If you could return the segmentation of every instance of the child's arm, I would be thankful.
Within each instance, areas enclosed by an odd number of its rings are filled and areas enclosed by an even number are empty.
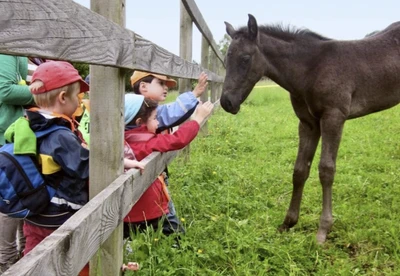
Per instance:
[[[194,87],[193,93],[196,97],[200,97],[206,89],[208,84],[207,82],[208,78],[207,74],[204,72],[202,72],[199,77],[198,82],[198,83],[195,88]]]
[[[2,76],[0,79],[0,102],[10,105],[16,105],[20,106],[34,103],[32,95],[27,85],[18,85],[19,80],[18,77],[21,74],[16,70],[19,66],[23,66],[19,62],[19,60],[16,56],[0,55],[0,75]]]
[[[136,160],[131,160],[127,158],[124,158],[124,167],[125,169],[129,169],[134,168],[142,170],[140,171],[144,170],[145,166],[145,164]]]
[[[214,105],[209,101],[206,102],[202,104],[200,104],[196,110],[195,114],[193,118],[200,126],[204,121],[211,113],[213,109]]]
[[[166,152],[181,149],[188,145],[196,136],[200,128],[200,126],[204,121],[211,113],[213,108],[213,104],[208,101],[203,104],[199,104],[195,115],[193,120],[186,122],[179,127],[178,130],[171,134],[159,134],[155,137],[149,140],[146,144],[146,148],[147,152],[159,151],[160,152]]]
[[[175,102],[163,105],[159,105],[157,109],[157,119],[159,122],[159,129],[163,129],[170,128],[177,125],[182,122],[182,118],[188,119],[194,111],[199,101],[198,101],[197,97],[201,96],[206,89],[208,84],[207,81],[208,76],[203,72],[202,72],[199,77],[198,83],[193,91],[180,94],[177,98]]]
[[[175,101],[171,103],[160,105],[157,108],[157,119],[159,122],[159,129],[165,129],[170,128],[177,125],[176,123],[184,117],[189,118],[193,113],[196,107],[199,102],[197,98],[194,96],[193,92],[186,92],[179,95]]]
[[[62,170],[69,175],[81,179],[85,179],[89,177],[89,150],[83,147],[79,138],[74,135],[71,131],[61,129],[54,132],[47,136],[41,143],[40,147],[40,151],[41,155],[51,156],[55,163],[59,165]]]

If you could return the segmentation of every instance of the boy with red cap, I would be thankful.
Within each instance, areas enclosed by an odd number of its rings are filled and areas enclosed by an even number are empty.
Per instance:
[[[55,195],[41,214],[26,217],[23,228],[26,239],[25,254],[30,251],[46,237],[53,232],[82,207],[88,202],[89,152],[75,128],[76,124],[72,117],[80,102],[77,94],[90,90],[88,84],[83,81],[78,72],[70,63],[61,61],[49,61],[39,65],[33,75],[30,89],[37,107],[27,110],[27,119],[23,118],[18,119],[6,132],[6,138],[13,140],[16,148],[18,147],[18,136],[25,136],[23,148],[27,147],[27,141],[33,141],[28,143],[37,153],[43,176],[47,183],[58,187]],[[30,137],[36,138],[34,132],[46,129],[55,125],[65,127],[58,129],[37,141],[25,138]]]

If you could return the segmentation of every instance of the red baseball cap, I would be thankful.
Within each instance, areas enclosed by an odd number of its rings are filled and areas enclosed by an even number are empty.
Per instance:
[[[39,65],[34,72],[32,76],[31,84],[38,80],[43,82],[43,86],[40,87],[31,92],[34,94],[41,94],[73,83],[79,81],[80,83],[80,92],[84,92],[89,91],[89,86],[82,78],[77,71],[70,63],[62,61],[48,61]]]

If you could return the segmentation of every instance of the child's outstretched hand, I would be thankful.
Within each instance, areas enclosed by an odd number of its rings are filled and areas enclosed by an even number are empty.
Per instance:
[[[198,82],[198,83],[195,88],[194,87],[193,93],[195,96],[196,97],[200,97],[206,89],[208,84],[207,82],[208,78],[207,74],[204,72],[202,72],[199,77]]]
[[[210,115],[214,107],[213,103],[212,103],[209,101],[208,101],[204,103],[199,103],[197,107],[196,112],[194,116],[193,120],[197,121],[201,125],[204,120],[206,118]]]

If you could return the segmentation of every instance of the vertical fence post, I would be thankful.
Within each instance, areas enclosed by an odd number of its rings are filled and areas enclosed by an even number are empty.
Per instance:
[[[225,69],[222,63],[218,63],[220,64],[217,67],[217,74],[220,75],[225,75]],[[221,97],[223,85],[223,83],[218,83],[217,96],[218,99],[222,98]]]
[[[180,57],[192,63],[192,46],[193,26],[193,22],[185,7],[181,1],[180,4]],[[179,93],[180,93],[192,90],[191,83],[191,79],[185,79],[179,78]]]
[[[90,65],[90,71],[91,77],[90,81],[91,93],[90,99],[91,111],[90,178],[89,193],[91,199],[105,188],[123,172],[123,164],[122,160],[123,152],[123,120],[124,106],[123,106],[125,87],[124,75],[120,69],[108,67]],[[123,255],[122,236],[122,224],[120,224],[106,241],[101,246],[90,262],[90,275],[120,275]],[[109,19],[122,26],[125,26],[125,0],[107,1],[109,0],[91,0],[91,9]],[[105,231],[113,226],[107,225],[102,225],[101,229]],[[104,241],[99,240],[100,243]]]
[[[193,22],[185,7],[181,1],[180,4],[180,57],[192,63],[192,46],[193,26]],[[185,79],[179,78],[179,93],[186,92],[192,90],[191,79]],[[190,144],[182,150],[181,155],[185,158],[185,162],[189,161],[190,153]]]
[[[210,64],[210,71],[211,71],[215,73],[217,72],[217,61],[219,60],[217,56],[214,52],[215,51],[211,51]],[[217,89],[218,83],[214,82],[211,82],[210,87],[210,100],[214,103],[217,99]]]
[[[204,68],[209,69],[209,52],[210,46],[209,48],[209,43],[205,37],[203,35],[202,38],[201,57],[201,66]],[[206,91],[202,94],[200,98],[202,102],[205,102],[209,100],[209,86]],[[202,127],[201,130],[202,135],[206,135],[208,132],[208,126],[207,122],[205,122]]]
[[[205,37],[203,36],[202,35],[201,53],[201,66],[204,68],[209,69],[209,52],[210,46],[209,48],[209,43]],[[209,100],[208,89],[200,97],[203,102]]]

